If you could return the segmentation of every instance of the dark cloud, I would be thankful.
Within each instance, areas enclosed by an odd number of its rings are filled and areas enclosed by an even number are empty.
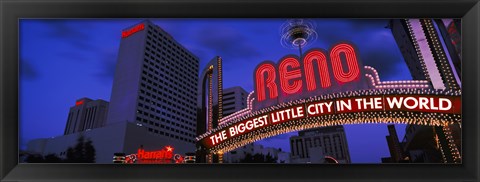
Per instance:
[[[99,66],[100,70],[94,74],[92,75],[100,81],[105,82],[112,82],[114,77],[117,60],[117,54],[113,52],[111,53],[107,53],[103,55],[101,59],[99,59]]]
[[[358,31],[369,31],[373,29],[384,28],[388,25],[389,19],[353,19],[349,21],[352,28]]]
[[[398,49],[394,40],[384,40],[382,41],[380,36],[379,40],[372,40],[370,44],[364,44],[364,48],[360,50],[359,54],[360,58],[364,65],[373,66],[378,72],[381,80],[400,79],[411,79],[409,71],[401,53]]]
[[[254,90],[253,85],[254,84],[248,83],[244,85],[244,88],[247,92],[252,91]]]
[[[52,39],[63,40],[69,40],[65,42],[71,45],[77,49],[84,50],[94,50],[94,45],[91,41],[91,36],[89,33],[92,27],[85,23],[83,24],[72,24],[71,21],[65,20],[42,20],[44,24],[48,24],[49,31],[47,32],[45,36]]]
[[[356,40],[371,36],[377,34],[379,29],[382,30],[387,24],[389,20],[378,19],[380,20],[371,20],[353,19],[348,20],[344,20],[340,21],[336,20],[323,20],[316,23],[316,30],[318,37],[317,41],[324,42],[328,45],[331,45],[340,41],[349,40],[349,41]]]
[[[401,71],[409,71],[401,68],[404,68],[405,63],[402,58],[402,56],[397,47],[393,35],[391,35],[390,29],[385,28],[387,25],[389,20],[385,19],[350,19],[352,20],[335,21],[323,21],[317,23],[318,41],[323,42],[330,46],[337,42],[346,40],[352,42],[357,46],[359,52],[359,56],[364,65],[372,66],[377,70],[382,80],[394,79],[399,78],[399,75],[406,75]],[[403,80],[409,77],[402,76]]]
[[[407,66],[402,60],[401,62],[397,62],[396,66],[395,64],[395,68],[394,72],[397,74],[386,74],[386,76],[380,76],[380,79],[383,81],[389,81],[408,80],[412,80],[412,78]]]
[[[21,59],[20,62],[20,66],[19,64],[20,70],[20,75],[22,79],[29,80],[34,80],[39,78],[40,77],[40,73],[39,72],[31,62],[25,59]]]
[[[206,26],[199,29],[194,36],[194,37],[203,48],[211,50],[217,54],[222,57],[226,57],[232,59],[241,59],[248,60],[255,57],[260,55],[256,48],[249,44],[245,36],[234,29],[229,27]],[[210,36],[213,34],[214,36]]]
[[[188,47],[187,49],[191,52],[196,56],[199,58],[199,65],[204,65],[208,63],[214,56],[215,55],[210,55],[204,50],[200,48],[196,47]]]
[[[62,58],[61,60],[81,61],[82,62],[86,60],[89,60],[87,56],[84,52],[72,50],[68,50],[68,51],[59,52],[58,55],[58,56]]]
[[[316,41],[325,43],[327,45],[332,45],[332,44],[342,40],[347,40],[351,39],[351,33],[353,29],[350,23],[338,21],[332,22],[327,21],[327,22],[316,23],[316,27],[315,29],[317,33],[318,36]],[[325,47],[326,50],[330,47]]]
[[[399,59],[398,58],[397,56],[391,54],[391,53],[388,49],[382,48],[384,49],[367,52],[360,56],[364,65],[366,65],[374,67],[378,72],[381,79],[384,80],[381,78],[396,76],[394,75],[398,74],[397,69],[397,63],[394,61]]]

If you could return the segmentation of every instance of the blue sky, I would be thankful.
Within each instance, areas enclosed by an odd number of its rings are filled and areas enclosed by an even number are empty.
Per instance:
[[[142,21],[144,19],[30,19],[21,19],[20,27],[20,147],[24,148],[30,139],[58,136],[63,134],[68,114],[69,108],[75,104],[75,100],[84,97],[109,100],[111,91],[116,60],[120,42],[121,30]],[[200,69],[215,55],[222,56],[224,63],[224,87],[241,86],[248,92],[253,90],[253,72],[258,63],[267,60],[276,62],[282,57],[288,54],[298,54],[298,50],[281,47],[279,28],[287,19],[149,19],[172,35],[175,39],[200,58]],[[355,44],[358,49],[360,60],[366,65],[376,67],[382,80],[410,80],[411,76],[390,30],[384,27],[388,24],[388,19],[311,19],[316,25],[318,38],[303,50],[318,48],[328,49],[337,42],[346,40]],[[381,162],[380,157],[389,157],[389,153],[385,137],[388,133],[386,125],[372,124],[348,125],[345,128],[352,161],[356,163],[364,163]],[[289,151],[288,137],[297,134],[293,132],[257,142],[265,146],[280,147],[284,150]],[[404,135],[404,125],[396,125],[400,138]]]

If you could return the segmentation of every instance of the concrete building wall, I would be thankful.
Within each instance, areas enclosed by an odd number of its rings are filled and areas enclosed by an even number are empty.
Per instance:
[[[290,154],[291,153],[281,151],[281,152],[278,153],[277,158],[278,156],[277,163],[291,163]]]
[[[248,94],[242,87],[236,86],[238,87],[233,87],[227,88],[223,90],[223,116],[227,116],[231,114],[247,107],[247,101],[246,101]]]
[[[146,128],[146,132],[155,135],[160,136],[170,142],[182,143],[194,148],[196,133],[196,104],[198,73],[198,58],[176,41],[172,36],[156,25],[147,20],[133,26],[134,27],[143,24],[145,28],[127,37],[122,38],[119,53],[111,97],[111,102],[108,117],[108,123],[125,122],[125,121],[138,124]],[[132,27],[130,27],[124,30],[128,30]]]
[[[292,157],[290,162],[293,163],[325,163],[325,156],[323,152],[323,148],[321,147],[311,147],[307,149],[309,154],[315,154],[313,155],[308,156],[310,157],[303,158],[296,156]]]
[[[110,100],[110,108],[108,114],[107,123],[110,124],[118,122],[135,122],[135,117],[140,84],[141,73],[145,54],[145,47],[148,27],[127,37],[121,39],[117,59]],[[139,24],[136,24],[123,30],[125,31],[132,28]],[[146,21],[140,23],[146,24]]]
[[[27,148],[25,152],[31,154],[42,154],[43,156],[43,152],[45,149],[45,147],[48,141],[48,139],[46,138],[39,138],[41,139],[36,139],[32,140],[27,143]]]
[[[290,137],[291,155],[291,162],[293,163],[297,162],[304,163],[316,161],[317,155],[329,156],[334,158],[341,163],[351,163],[350,158],[346,136],[344,131],[343,126],[334,126],[328,127],[318,128],[300,131],[298,136],[294,136]],[[320,148],[324,151],[318,152],[318,148]]]

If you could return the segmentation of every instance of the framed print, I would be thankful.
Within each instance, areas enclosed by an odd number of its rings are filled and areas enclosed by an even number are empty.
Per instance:
[[[178,1],[98,1],[3,1],[1,5],[2,16],[1,48],[1,161],[0,179],[4,181],[49,181],[54,180],[87,181],[109,180],[146,181],[150,180],[183,181],[207,180],[258,181],[270,180],[289,181],[348,181],[357,180],[380,181],[478,181],[478,86],[479,6],[478,1],[364,1],[307,1],[303,2],[259,1]]]

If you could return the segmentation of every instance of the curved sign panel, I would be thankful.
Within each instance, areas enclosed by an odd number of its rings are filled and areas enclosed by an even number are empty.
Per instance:
[[[367,90],[326,95],[312,98],[305,100],[299,100],[281,104],[270,108],[266,108],[246,115],[230,122],[224,123],[217,128],[201,136],[200,142],[208,149],[212,152],[223,152],[231,150],[252,142],[265,138],[293,131],[324,126],[347,124],[378,123],[396,123],[440,126],[457,122],[461,122],[461,99],[460,92],[447,92],[431,90],[411,89],[392,89],[378,91],[374,93]]]
[[[219,126],[196,138],[203,148],[212,153],[221,153],[226,152],[261,139],[289,132],[325,126],[349,124],[378,123],[395,123],[440,126],[461,122],[461,90],[443,90],[433,89],[431,83],[426,80],[388,81],[381,81],[375,69],[369,66],[363,66],[353,45],[348,43],[340,43],[333,46],[328,52],[321,49],[313,49],[306,52],[302,60],[295,56],[285,56],[276,64],[271,61],[265,61],[257,66],[254,75],[255,91],[250,94],[247,100],[248,108],[228,116],[219,121]]]

